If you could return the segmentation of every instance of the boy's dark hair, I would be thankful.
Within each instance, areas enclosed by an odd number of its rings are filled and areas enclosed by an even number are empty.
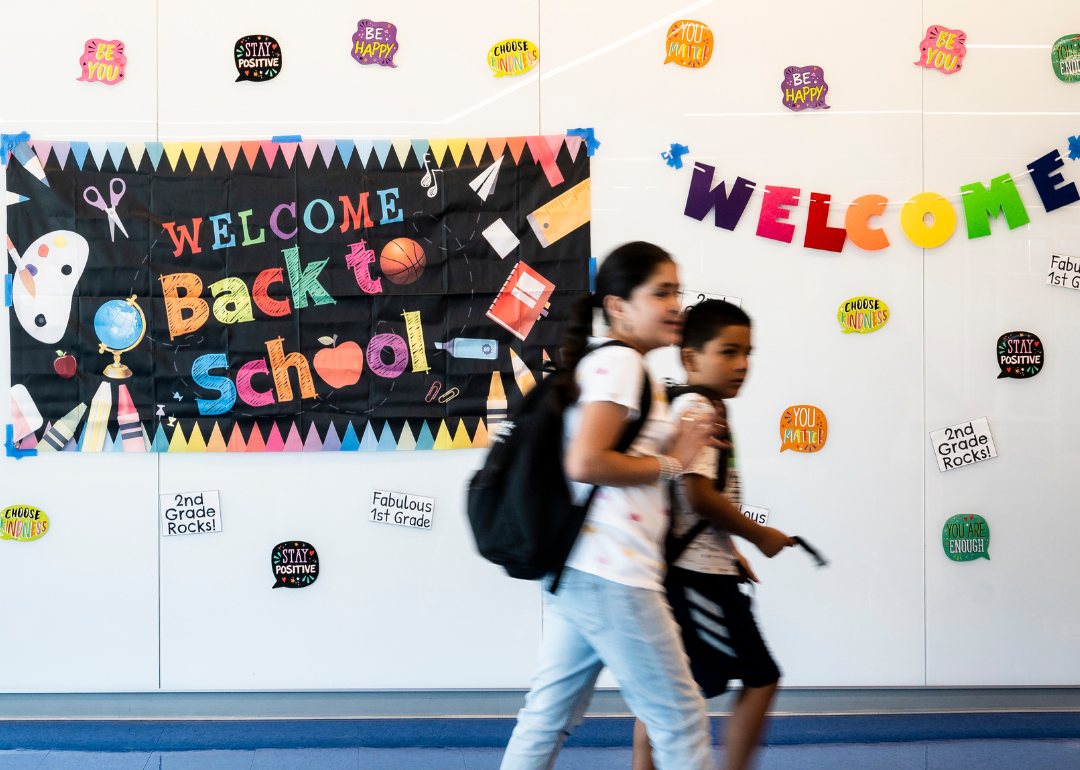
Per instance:
[[[688,308],[685,317],[681,347],[702,350],[706,344],[720,334],[727,326],[752,326],[751,319],[742,309],[735,305],[722,300],[708,299]]]

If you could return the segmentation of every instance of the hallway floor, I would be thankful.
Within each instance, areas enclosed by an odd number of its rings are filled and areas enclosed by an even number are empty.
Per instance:
[[[276,749],[147,752],[91,752],[54,750],[0,751],[0,770],[498,770],[502,752],[501,748],[395,749],[347,748],[343,749]],[[782,746],[764,747],[758,755],[757,770],[952,770],[977,767],[981,770],[1080,770],[1080,740],[1034,741],[980,741]],[[565,748],[555,766],[559,770],[630,770],[631,754],[630,748]]]

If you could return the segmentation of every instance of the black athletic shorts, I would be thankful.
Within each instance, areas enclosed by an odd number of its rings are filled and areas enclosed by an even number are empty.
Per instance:
[[[750,597],[740,591],[738,577],[695,572],[673,567],[668,572],[666,583],[667,595],[676,620],[681,627],[684,646],[690,659],[692,673],[707,699],[714,697],[726,691],[729,680],[740,679],[746,687],[763,687],[779,680],[781,673],[765,644],[753,616]]]

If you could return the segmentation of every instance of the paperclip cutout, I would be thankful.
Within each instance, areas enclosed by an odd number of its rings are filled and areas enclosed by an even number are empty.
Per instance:
[[[441,381],[436,381],[431,387],[428,392],[425,398],[425,402],[429,403],[437,397],[441,389],[442,385]]]
[[[455,387],[445,392],[440,396],[438,398],[438,403],[443,404],[447,403],[454,398],[460,394],[459,389]]]

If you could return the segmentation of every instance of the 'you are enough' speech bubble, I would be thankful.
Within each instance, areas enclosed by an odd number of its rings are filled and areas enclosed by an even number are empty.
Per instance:
[[[942,543],[946,556],[955,561],[969,561],[981,558],[990,559],[988,552],[990,536],[988,524],[984,518],[978,515],[970,514],[952,516],[945,522],[942,533]]]

